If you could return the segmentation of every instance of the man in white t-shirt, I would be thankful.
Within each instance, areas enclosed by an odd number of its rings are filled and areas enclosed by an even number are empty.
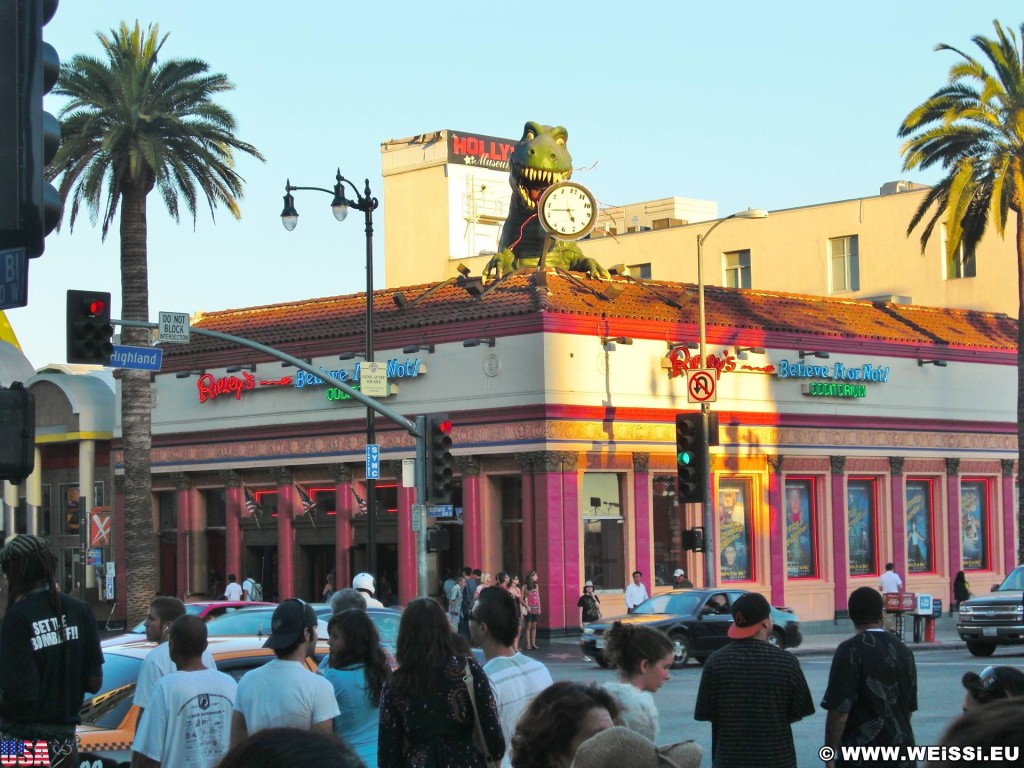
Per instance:
[[[272,633],[263,646],[274,650],[276,658],[263,666],[246,674],[239,683],[231,729],[232,746],[259,730],[275,727],[293,727],[329,735],[333,732],[333,720],[340,712],[331,682],[307,669],[305,659],[312,656],[316,646],[318,621],[315,611],[308,605],[294,598],[279,604],[272,615]]]
[[[207,649],[207,628],[201,618],[186,615],[175,621],[170,630],[168,643],[170,656],[179,670],[162,677],[153,689],[149,706],[135,738],[132,765],[138,768],[158,768],[162,766],[197,768],[214,768],[229,749],[233,707],[237,685],[233,678],[203,664],[203,656]]]
[[[886,563],[886,569],[880,578],[880,590],[883,594],[888,593],[895,593],[902,592],[903,582],[901,578],[894,570],[894,563]]]
[[[506,748],[502,763],[503,768],[511,768],[511,740],[519,717],[540,692],[552,684],[551,674],[542,663],[512,649],[518,635],[520,614],[517,602],[508,590],[495,586],[483,589],[468,616],[470,630],[473,641],[480,645],[486,660],[483,667],[493,690],[505,739]]]
[[[140,668],[134,699],[135,704],[140,708],[139,717],[136,721],[137,727],[141,724],[144,713],[149,704],[151,695],[158,681],[165,676],[175,671],[175,665],[171,658],[168,641],[171,628],[175,621],[186,614],[185,604],[177,598],[162,595],[152,601],[144,624],[147,641],[159,643],[157,647],[146,655]],[[216,669],[215,662],[204,641],[204,649],[202,653],[202,662],[208,669]]]
[[[241,585],[237,583],[237,578],[235,574],[228,574],[228,583],[225,588],[224,599],[228,601],[238,601],[243,599],[243,590]]]
[[[628,612],[632,613],[637,606],[649,598],[649,596],[645,586],[642,582],[642,573],[638,570],[632,573],[633,582],[626,587],[625,592],[625,602]]]

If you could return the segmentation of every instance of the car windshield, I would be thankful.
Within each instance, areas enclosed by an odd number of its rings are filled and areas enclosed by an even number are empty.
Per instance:
[[[85,704],[82,710],[84,718],[87,707],[94,701],[97,707],[102,703],[102,699],[111,693],[111,698],[118,698],[120,689],[127,687],[133,692],[142,662],[141,658],[112,653],[108,650],[104,652],[103,675],[103,682],[99,691],[95,694],[85,694]]]
[[[1024,567],[1018,567],[1013,570],[999,587],[997,591],[1011,591],[1024,590]]]
[[[266,635],[270,633],[273,610],[243,609],[214,619],[207,623],[207,630],[209,635]]]
[[[685,615],[694,613],[703,598],[699,593],[665,594],[653,597],[642,603],[634,609],[634,614],[680,614]]]

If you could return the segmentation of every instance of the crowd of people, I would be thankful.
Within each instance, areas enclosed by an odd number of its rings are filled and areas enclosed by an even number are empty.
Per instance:
[[[530,570],[521,588],[517,574],[465,570],[443,586],[443,599],[415,598],[403,610],[393,658],[384,647],[366,608],[375,601],[375,579],[368,573],[357,574],[351,587],[330,594],[329,651],[316,675],[310,672],[318,637],[318,618],[309,603],[289,598],[275,608],[266,645],[274,659],[236,679],[217,670],[208,648],[206,624],[172,596],[153,599],[145,623],[146,638],[158,645],[143,660],[135,696],[139,711],[130,767],[226,768],[463,766],[469,768],[699,767],[702,748],[691,740],[664,745],[653,695],[669,680],[676,647],[659,628],[615,620],[605,636],[605,656],[619,680],[602,684],[555,681],[544,664],[518,650],[536,648],[536,616],[540,615],[538,573]],[[0,565],[9,581],[9,600],[0,637],[0,739],[47,745],[51,766],[77,767],[74,726],[85,693],[98,691],[103,681],[99,640],[85,604],[59,591],[54,583],[55,559],[42,538],[20,535],[0,550]],[[731,602],[730,643],[706,659],[696,698],[694,719],[711,722],[711,768],[796,766],[792,724],[816,711],[799,659],[767,642],[772,630],[771,606],[761,594],[747,593]],[[825,767],[849,765],[841,749],[852,746],[914,746],[911,718],[919,703],[914,653],[883,625],[884,599],[879,589],[860,587],[847,600],[854,634],[836,648],[821,708],[827,712],[822,744],[835,751]],[[949,747],[1022,746],[1024,673],[1007,665],[963,675],[963,714],[948,726],[941,743]],[[600,599],[588,581],[578,604],[581,623],[600,616]],[[484,663],[478,663],[470,644],[482,650]],[[111,764],[89,756],[89,766]],[[917,766],[911,759],[886,765]]]

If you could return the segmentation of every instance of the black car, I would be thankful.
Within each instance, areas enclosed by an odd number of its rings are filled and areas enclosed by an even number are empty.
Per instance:
[[[991,594],[972,597],[959,605],[958,636],[965,641],[970,653],[975,656],[991,656],[998,645],[1024,645],[1024,607],[1021,600],[1024,595],[1024,566],[1017,566],[1000,585],[993,587]]]
[[[735,589],[685,589],[659,594],[640,604],[631,614],[604,619],[585,625],[580,641],[583,653],[591,657],[602,667],[608,666],[604,656],[604,635],[615,621],[630,623],[641,623],[664,630],[674,642],[676,650],[673,668],[683,667],[691,658],[701,663],[713,652],[729,642],[727,631],[732,622],[730,605],[746,591]],[[773,606],[771,616],[775,625],[767,641],[781,648],[796,648],[802,641],[798,619],[791,611]]]

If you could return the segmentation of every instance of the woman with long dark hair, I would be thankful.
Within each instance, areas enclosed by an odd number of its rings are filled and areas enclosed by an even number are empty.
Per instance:
[[[474,731],[479,730],[489,758],[500,761],[505,748],[496,702],[486,675],[472,656],[466,640],[451,631],[445,611],[431,598],[418,598],[408,604],[402,614],[396,646],[398,668],[384,688],[381,700],[378,742],[378,768],[440,768],[444,766],[459,766],[463,768],[485,768],[485,755],[474,740]]]
[[[652,741],[657,742],[659,727],[659,712],[652,696],[670,678],[669,671],[674,660],[675,646],[672,640],[662,631],[656,628],[616,621],[606,635],[605,659],[618,671],[619,683],[606,683],[602,686],[615,696],[621,707],[618,723],[639,733]]]
[[[333,722],[333,732],[348,743],[368,768],[376,768],[377,762],[379,711],[382,691],[391,673],[376,627],[364,610],[351,609],[335,615],[328,622],[330,657],[330,666],[324,670],[324,676],[333,685],[340,712]]]
[[[527,608],[527,612],[524,618],[525,627],[524,632],[524,638],[527,650],[538,650],[536,638],[537,626],[542,610],[538,582],[538,576],[536,570],[531,570],[526,577],[524,598]]]

